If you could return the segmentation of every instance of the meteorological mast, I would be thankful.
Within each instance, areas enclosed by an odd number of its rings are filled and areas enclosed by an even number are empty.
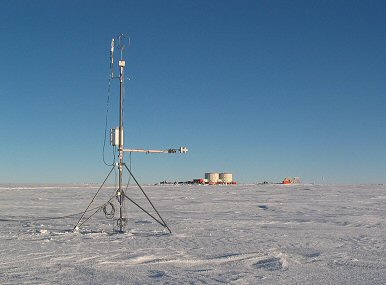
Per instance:
[[[123,101],[124,103],[124,83],[125,79],[124,74],[126,63],[123,57],[123,53],[125,48],[125,42],[127,38],[121,34],[116,41],[114,37],[111,42],[110,57],[110,63],[111,79],[119,79],[119,84],[120,88],[119,95],[119,127],[110,130],[110,142],[113,147],[118,148],[118,161],[112,165],[112,168],[97,192],[94,196],[89,205],[74,228],[74,230],[78,230],[88,219],[97,212],[102,209],[106,216],[113,217],[114,219],[115,211],[115,207],[113,203],[114,199],[111,199],[104,204],[93,214],[89,218],[83,219],[86,213],[110,175],[117,166],[118,170],[118,186],[115,197],[119,204],[119,217],[115,219],[116,224],[119,229],[119,232],[123,232],[123,229],[127,223],[127,218],[125,215],[125,200],[129,200],[131,202],[147,214],[171,233],[170,229],[150,200],[137,180],[134,176],[131,170],[127,166],[124,161],[124,152],[135,153],[145,153],[149,154],[162,153],[188,153],[188,148],[184,146],[177,148],[172,148],[163,150],[141,149],[130,149],[124,148]],[[129,197],[123,188],[123,170],[126,169],[146,198],[156,213],[157,217],[147,211],[141,206]],[[119,76],[114,76],[114,63],[115,56],[114,54],[115,48],[120,49],[120,58],[118,62]]]

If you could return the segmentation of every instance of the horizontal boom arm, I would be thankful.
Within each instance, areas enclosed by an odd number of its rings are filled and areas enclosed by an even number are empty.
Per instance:
[[[153,153],[178,153],[176,152],[184,153],[188,152],[188,148],[186,147],[180,147],[179,149],[175,149],[159,150],[154,150],[136,149],[124,149],[121,151],[125,152],[129,152],[134,153],[132,152],[143,153],[148,153],[146,154]]]

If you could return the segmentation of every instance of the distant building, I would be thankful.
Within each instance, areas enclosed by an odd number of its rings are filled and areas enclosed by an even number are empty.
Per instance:
[[[222,173],[213,172],[209,173],[205,173],[204,183],[203,184],[215,185],[218,184],[237,184],[237,182],[233,181],[233,174],[231,173]]]
[[[299,184],[300,182],[300,177],[286,177],[282,182],[282,184]]]

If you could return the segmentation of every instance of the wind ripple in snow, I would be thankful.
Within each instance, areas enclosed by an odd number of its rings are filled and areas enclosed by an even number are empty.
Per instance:
[[[132,207],[128,208],[129,224],[125,234],[112,234],[113,223],[98,212],[78,233],[71,232],[77,218],[36,221],[27,217],[54,217],[80,212],[84,209],[97,189],[95,186],[86,187],[41,187],[35,185],[12,188],[0,186],[0,284],[213,284],[386,284],[386,213],[384,209],[386,190],[385,185],[348,185],[344,186],[324,185],[291,186],[285,187],[278,185],[247,185],[216,187],[181,186],[177,187],[146,187],[146,191],[172,230],[172,234],[165,233],[159,225]],[[99,202],[109,198],[113,189],[106,189]],[[127,190],[138,199],[132,187]]]

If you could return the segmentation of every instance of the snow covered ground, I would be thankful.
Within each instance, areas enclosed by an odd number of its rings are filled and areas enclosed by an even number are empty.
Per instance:
[[[0,284],[386,284],[386,185],[292,185],[184,186],[146,186],[145,190],[171,229],[171,234],[132,204],[127,203],[129,220],[126,233],[114,233],[114,222],[99,212],[93,217],[76,233],[71,232],[81,215],[64,218],[60,217],[83,212],[99,187],[87,185],[59,186],[26,185],[22,186],[0,185]],[[151,209],[135,186],[129,186],[127,194],[146,208]],[[103,188],[94,205],[102,205],[114,192],[114,188]]]

